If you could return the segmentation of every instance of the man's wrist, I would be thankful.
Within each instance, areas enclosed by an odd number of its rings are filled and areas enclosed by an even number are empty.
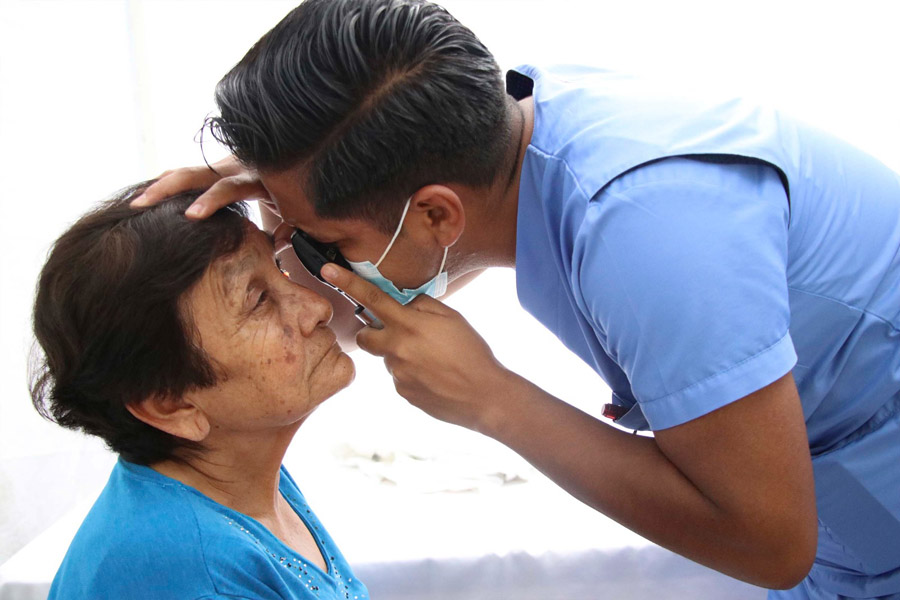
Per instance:
[[[474,430],[494,439],[501,439],[508,428],[513,424],[514,416],[521,413],[527,400],[526,396],[531,384],[519,375],[505,368],[501,368],[498,375],[484,391],[481,402],[482,408],[475,425]]]

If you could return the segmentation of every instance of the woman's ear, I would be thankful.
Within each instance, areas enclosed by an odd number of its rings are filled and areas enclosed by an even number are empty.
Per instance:
[[[206,438],[210,430],[210,424],[205,414],[197,407],[185,399],[156,395],[151,395],[143,400],[126,405],[127,410],[137,419],[155,428],[177,437],[196,442],[200,442]]]
[[[457,193],[449,187],[435,184],[422,187],[412,196],[410,212],[418,216],[418,221],[424,230],[434,237],[442,247],[449,247],[456,243],[465,228],[466,219],[465,210],[461,199]]]

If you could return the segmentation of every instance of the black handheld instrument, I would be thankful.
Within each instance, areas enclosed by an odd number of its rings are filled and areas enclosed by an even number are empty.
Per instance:
[[[308,272],[324,283],[335,289],[356,306],[354,313],[365,325],[378,329],[383,329],[383,323],[370,311],[341,290],[326,281],[321,275],[321,268],[328,263],[334,263],[351,271],[350,265],[335,246],[321,243],[317,241],[301,230],[296,229],[291,237],[291,243],[296,255]]]

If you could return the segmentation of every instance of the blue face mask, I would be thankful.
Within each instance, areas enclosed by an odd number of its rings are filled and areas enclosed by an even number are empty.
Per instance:
[[[414,299],[417,295],[425,294],[435,298],[442,296],[447,290],[448,276],[444,269],[449,248],[445,247],[442,261],[437,275],[433,278],[416,289],[398,289],[394,283],[382,275],[378,268],[395,242],[401,230],[411,203],[411,196],[407,202],[397,228],[390,242],[379,259],[377,263],[373,264],[369,261],[359,262],[347,261],[355,273],[364,279],[372,283],[400,303],[405,305]]]

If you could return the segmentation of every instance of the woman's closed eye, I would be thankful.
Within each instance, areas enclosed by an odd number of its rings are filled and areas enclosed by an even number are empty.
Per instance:
[[[262,308],[267,304],[271,302],[272,298],[271,294],[266,287],[261,287],[258,295],[252,305],[252,311],[256,311]],[[275,265],[283,276],[290,278],[290,274],[282,267],[282,262],[280,258],[275,257],[274,260]]]

